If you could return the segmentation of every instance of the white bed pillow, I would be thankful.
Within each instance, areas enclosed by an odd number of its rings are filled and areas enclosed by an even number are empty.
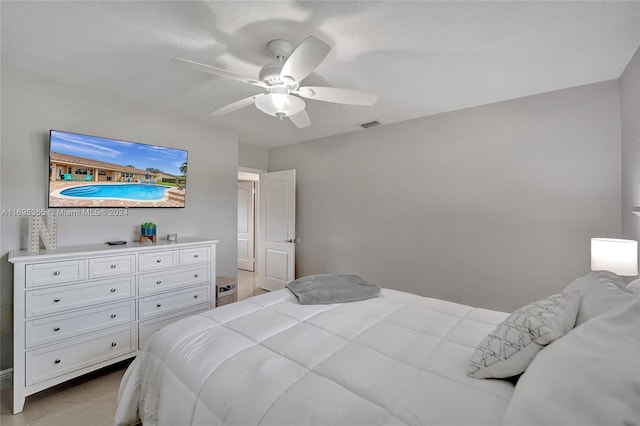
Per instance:
[[[609,311],[618,308],[632,300],[634,295],[618,275],[608,271],[593,271],[575,280],[565,288],[565,291],[576,290],[580,290],[583,296],[580,305],[580,307],[576,321],[576,327],[592,318]]]
[[[638,425],[640,421],[640,297],[620,307],[586,322],[550,345],[535,358],[518,382],[503,421],[503,425]]]
[[[523,373],[531,361],[542,348],[565,334],[573,328],[579,307],[580,301],[580,290],[564,291],[532,303],[521,308],[514,312],[495,328],[489,335],[485,337],[473,353],[467,373],[470,377],[481,379],[488,378],[504,378],[513,376]]]

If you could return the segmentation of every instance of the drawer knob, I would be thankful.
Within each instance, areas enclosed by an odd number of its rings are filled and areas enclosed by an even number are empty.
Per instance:
[[[112,269],[116,269],[117,265],[115,264],[111,264],[113,265],[110,265],[111,270]]]
[[[161,304],[159,303],[155,306],[158,308],[162,307],[161,306]]]
[[[163,282],[161,280],[157,280],[156,283],[158,285],[159,285]]]
[[[157,259],[156,261],[157,263],[161,263],[162,260],[161,259]]]
[[[60,327],[57,326],[53,328],[54,333],[55,332],[60,331]]]
[[[197,273],[195,273],[194,276],[196,278],[200,275]]]
[[[62,361],[59,359],[55,359],[54,362],[54,364],[58,364]]]
[[[61,274],[61,272],[57,270],[52,273],[54,274],[52,275],[57,276]]]
[[[195,297],[194,298],[196,299],[200,296],[197,294],[193,296]]]
[[[55,298],[54,297],[53,302],[56,303],[60,302],[61,299],[59,298]]]
[[[115,293],[116,292],[116,288],[111,288],[110,291],[111,293]]]
[[[109,316],[113,319],[114,317],[115,319],[117,315],[114,313]]]
[[[194,256],[194,258],[198,258],[198,254],[194,254],[193,258]]]
[[[116,347],[117,345],[117,343],[116,342],[112,342],[111,345],[111,347]]]

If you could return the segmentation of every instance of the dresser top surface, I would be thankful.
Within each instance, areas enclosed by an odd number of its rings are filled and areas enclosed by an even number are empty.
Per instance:
[[[42,249],[35,252],[30,252],[26,250],[16,250],[9,253],[8,261],[12,263],[50,260],[58,258],[63,258],[71,256],[95,256],[114,255],[132,253],[143,251],[152,251],[165,250],[177,248],[187,248],[195,244],[215,244],[220,241],[216,240],[194,237],[180,237],[177,242],[171,242],[164,240],[159,240],[155,243],[151,244],[142,244],[136,241],[121,245],[98,244],[60,247],[50,250]]]

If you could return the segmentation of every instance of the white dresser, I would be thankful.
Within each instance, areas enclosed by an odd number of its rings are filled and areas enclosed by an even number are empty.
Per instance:
[[[155,331],[176,320],[215,307],[216,241],[196,238],[183,238],[177,243],[159,242],[152,245],[143,245],[134,242],[119,246],[98,245],[67,247],[30,253],[23,250],[10,252],[8,261],[14,264],[14,329],[13,414],[23,411],[25,397],[80,375],[135,356]]]

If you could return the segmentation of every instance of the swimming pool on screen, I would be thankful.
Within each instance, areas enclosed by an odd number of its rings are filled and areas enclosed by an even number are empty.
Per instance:
[[[159,200],[163,199],[165,191],[170,187],[160,185],[142,184],[111,184],[107,185],[86,185],[69,188],[60,191],[60,195],[82,198],[113,198],[146,201]]]

